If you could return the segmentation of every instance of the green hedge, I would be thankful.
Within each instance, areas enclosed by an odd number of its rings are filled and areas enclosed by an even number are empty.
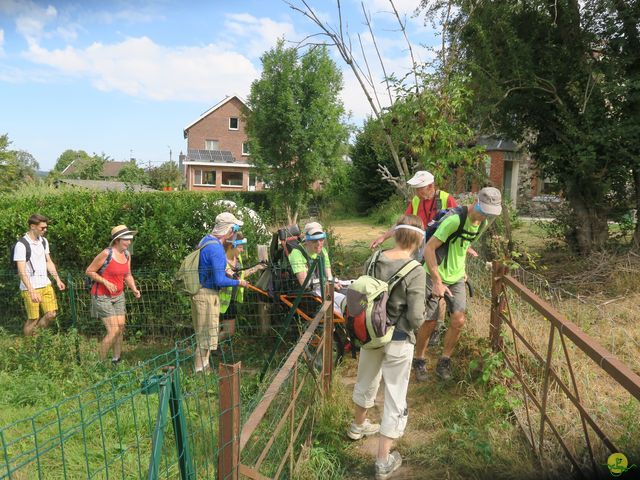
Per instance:
[[[13,269],[11,254],[16,240],[27,231],[27,218],[34,213],[46,215],[51,221],[47,237],[51,245],[52,258],[61,270],[83,271],[98,252],[109,244],[111,227],[122,224],[140,231],[131,248],[134,270],[158,270],[173,272],[182,260],[211,228],[217,214],[225,210],[223,206],[215,205],[216,201],[225,198],[232,199],[239,205],[245,205],[241,196],[229,197],[219,193],[181,192],[105,192],[71,191],[58,192],[44,190],[32,194],[12,195],[0,195],[0,251],[6,252],[0,262],[0,269],[5,271]],[[266,235],[258,233],[255,223],[246,215],[243,232],[248,239],[249,254],[255,256],[255,243],[267,243]]]

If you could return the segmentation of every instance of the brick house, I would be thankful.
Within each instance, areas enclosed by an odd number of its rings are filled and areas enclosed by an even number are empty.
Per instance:
[[[179,155],[179,166],[184,176],[187,190],[202,190],[245,191],[260,190],[265,186],[256,178],[250,158],[247,139],[242,118],[243,109],[247,108],[245,103],[237,94],[226,98],[206,111],[197,119],[184,128],[184,137],[187,141],[187,154]]]
[[[510,200],[513,206],[526,213],[534,213],[560,201],[556,185],[552,179],[540,177],[530,154],[516,145],[514,141],[483,137],[478,140],[478,144],[485,146],[486,152],[490,159],[487,165],[487,173],[491,184],[501,190],[504,198]]]

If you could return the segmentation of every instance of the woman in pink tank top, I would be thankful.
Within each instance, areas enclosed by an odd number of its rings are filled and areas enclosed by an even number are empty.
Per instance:
[[[99,353],[101,359],[105,360],[110,349],[112,349],[112,363],[117,364],[120,360],[126,314],[126,308],[124,292],[125,283],[133,293],[136,298],[140,298],[141,294],[137,288],[131,272],[131,263],[128,249],[137,231],[130,230],[124,225],[120,225],[113,228],[111,232],[112,239],[109,247],[98,254],[87,268],[86,273],[93,283],[91,287],[91,312],[93,317],[101,319],[107,329],[107,333],[100,345]]]

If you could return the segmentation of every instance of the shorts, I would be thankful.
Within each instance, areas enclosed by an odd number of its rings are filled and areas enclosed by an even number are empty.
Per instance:
[[[197,345],[200,350],[216,350],[218,345],[218,336],[220,309],[219,291],[205,288],[200,288],[198,292],[191,297],[192,317]]]
[[[35,290],[41,296],[41,302],[39,303],[32,301],[28,291],[25,290],[21,292],[27,315],[29,320],[36,320],[40,318],[40,309],[44,314],[57,311],[58,307],[56,297],[52,285],[50,284],[46,286]]]
[[[117,316],[122,316],[126,315],[126,305],[124,291],[117,296],[99,295],[91,297],[91,316],[94,318],[100,318],[102,319]]]
[[[466,309],[466,287],[464,279],[462,279],[452,285],[445,284],[451,292],[453,296],[445,295],[444,297],[449,313],[460,312],[464,312]],[[425,302],[425,321],[432,321],[437,320],[439,311],[439,298],[431,296],[432,286],[432,282],[430,276],[427,276]]]

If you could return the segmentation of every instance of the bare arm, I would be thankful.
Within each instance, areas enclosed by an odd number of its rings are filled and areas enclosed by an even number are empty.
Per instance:
[[[432,236],[427,243],[424,254],[427,266],[429,270],[433,286],[432,287],[432,295],[436,297],[442,297],[446,294],[452,295],[450,291],[443,283],[439,273],[436,255],[436,250],[444,243],[436,237]]]
[[[386,232],[382,235],[373,240],[370,245],[370,249],[374,249],[376,248],[383,243],[392,236],[394,231],[393,227]]]
[[[46,254],[46,263],[47,271],[53,276],[55,280],[59,290],[63,291],[66,287],[65,285],[60,278],[55,265],[53,261],[51,260],[50,255]]]
[[[124,278],[124,282],[133,293],[136,299],[141,297],[141,293],[137,288],[136,286],[134,277],[129,272]]]
[[[30,281],[29,276],[26,272],[26,261],[16,261],[19,276],[26,288],[30,296],[32,302],[37,303],[41,303],[41,298],[32,286]]]
[[[116,291],[117,287],[112,283],[102,277],[98,272],[104,263],[108,255],[108,250],[104,249],[101,253],[98,254],[87,268],[85,274],[94,282],[99,283],[105,286],[112,293]]]

